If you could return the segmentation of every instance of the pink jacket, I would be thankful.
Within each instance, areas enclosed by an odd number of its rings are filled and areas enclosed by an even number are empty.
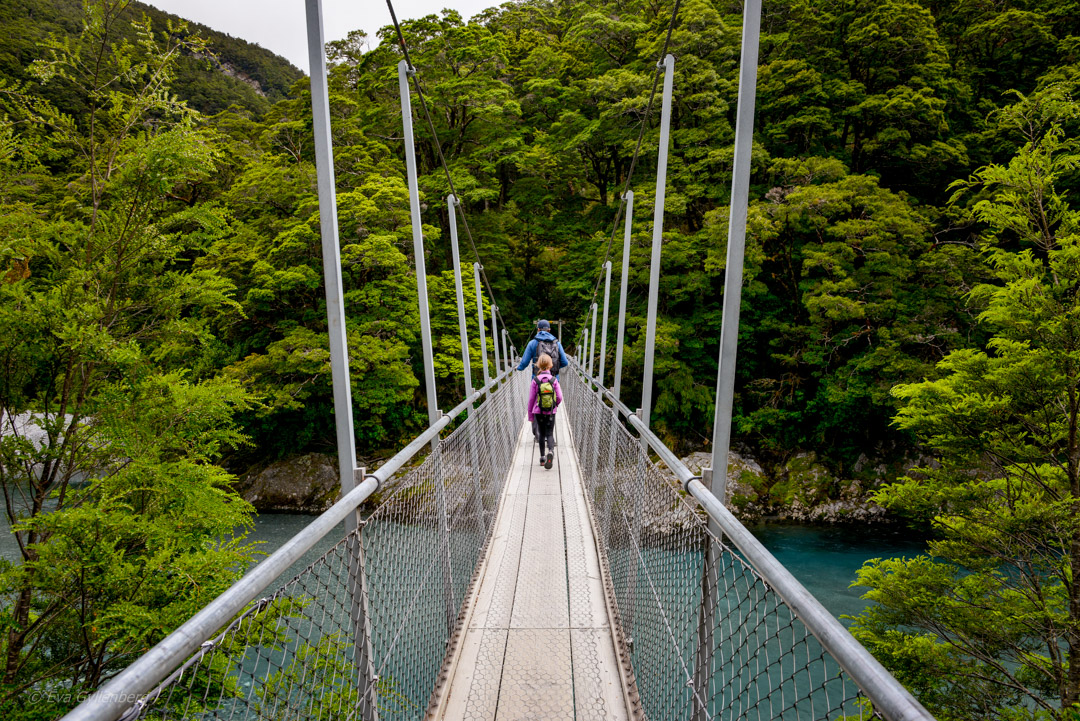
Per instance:
[[[545,371],[537,374],[530,385],[530,394],[528,404],[528,419],[531,423],[535,415],[543,413],[539,408],[538,384],[541,379],[550,378],[553,383],[556,396],[556,411],[563,399],[560,386],[556,377]],[[548,413],[543,414],[547,415],[555,414],[555,409]]]

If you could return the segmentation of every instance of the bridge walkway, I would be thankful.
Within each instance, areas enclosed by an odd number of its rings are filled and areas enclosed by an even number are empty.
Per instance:
[[[447,720],[480,719],[502,721],[525,719],[609,720],[629,718],[605,597],[593,530],[586,504],[579,467],[564,409],[556,418],[556,455],[550,471],[538,464],[539,452],[528,422],[523,423],[518,440],[515,460],[495,523],[494,534],[470,599],[463,635],[449,667],[449,680],[443,687],[438,717]]]

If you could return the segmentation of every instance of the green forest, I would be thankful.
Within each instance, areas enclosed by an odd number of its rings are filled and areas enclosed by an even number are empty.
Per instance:
[[[1077,719],[1080,709],[1080,218],[1070,201],[1080,185],[1080,1],[1068,0],[765,0],[762,31],[734,419],[734,444],[764,467],[760,496],[781,503],[793,493],[785,463],[810,453],[837,479],[868,479],[876,502],[932,538],[924,556],[867,563],[857,579],[874,603],[852,631],[940,719]],[[22,562],[0,561],[0,707],[11,719],[51,719],[72,706],[237,579],[255,550],[232,530],[250,525],[253,509],[231,488],[234,476],[251,466],[335,447],[310,94],[306,76],[270,52],[127,0],[1,0],[0,61],[0,485]],[[568,319],[567,342],[583,325],[644,121],[642,152],[629,184],[636,195],[622,398],[632,407],[640,395],[659,113],[645,114],[674,3],[668,0],[520,0],[487,10],[466,23],[453,9],[401,25],[431,113],[434,137],[413,98],[439,403],[449,409],[464,397],[442,154],[503,318],[519,351],[539,317]],[[402,50],[391,26],[369,39],[360,30],[326,46],[357,452],[371,463],[387,457],[428,425],[396,69]],[[652,428],[679,455],[709,448],[720,336],[742,5],[722,0],[682,0],[668,46],[676,61],[657,336]],[[473,279],[464,274],[467,313],[476,318]],[[480,385],[479,341],[472,332],[473,382]]]

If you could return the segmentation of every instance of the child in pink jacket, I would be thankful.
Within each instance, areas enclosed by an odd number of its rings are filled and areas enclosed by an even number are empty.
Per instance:
[[[537,422],[540,455],[540,464],[549,470],[552,466],[554,443],[553,434],[557,407],[562,403],[562,394],[557,378],[550,373],[554,361],[548,354],[541,354],[537,362],[538,371],[531,385],[528,406],[528,420]],[[545,445],[548,449],[545,455]]]

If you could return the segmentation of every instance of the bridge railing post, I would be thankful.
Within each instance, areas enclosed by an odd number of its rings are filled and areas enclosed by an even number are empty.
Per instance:
[[[460,202],[452,193],[447,199],[453,267],[455,282],[455,293],[458,316],[459,336],[462,352],[465,398],[471,398],[473,394],[472,372],[463,286],[464,282],[463,274],[464,270],[460,261],[456,212],[456,208]],[[482,487],[476,449],[477,431],[472,409],[469,412],[470,424],[468,434],[468,442],[471,462],[470,469],[474,487],[474,511],[486,535],[487,526],[482,499]]]
[[[588,373],[591,381],[594,377],[594,362],[596,339],[597,309],[597,305],[595,302],[591,304],[591,329],[589,337],[589,346]]]
[[[504,326],[501,331],[504,364],[507,371],[511,369],[511,363],[508,340],[508,331]]]
[[[613,384],[612,388],[616,399],[620,399],[626,310],[628,289],[628,278],[633,212],[633,201],[634,195],[632,191],[627,191],[624,196],[624,202],[626,203],[620,289],[620,293],[615,346],[615,360]]]
[[[605,382],[606,347],[609,315],[609,308],[611,277],[612,265],[610,261],[605,262],[605,274],[606,278],[605,282],[604,301],[601,334],[599,361],[598,381],[600,386],[604,386]]]
[[[494,303],[493,298],[490,309],[492,328],[492,338],[494,347],[495,361],[495,377],[498,378],[502,376],[502,364],[500,358],[499,337],[497,316],[499,308]]]
[[[487,388],[490,384],[490,379],[488,366],[486,332],[484,319],[483,300],[481,288],[480,273],[482,266],[478,263],[473,263],[474,277],[474,283],[476,299],[478,319],[478,330],[480,342],[480,358],[482,369],[484,388]]]
[[[342,498],[353,491],[365,478],[366,470],[356,468],[356,458],[343,283],[341,270],[333,154],[324,48],[322,8],[320,0],[306,0],[306,18],[310,66],[313,122],[320,215],[320,229],[327,310],[339,472]],[[378,721],[378,705],[372,648],[372,640],[362,540],[362,521],[358,510],[344,518],[349,538],[349,592],[360,717],[364,721]]]
[[[756,88],[760,28],[761,0],[747,0],[744,10],[732,183],[720,346],[712,444],[712,465],[703,474],[703,482],[721,503],[725,503],[739,322],[753,136],[753,122]],[[706,540],[706,550],[702,571],[702,599],[695,664],[695,683],[706,683],[711,679],[715,652],[713,636],[717,622],[715,597],[711,581],[717,575],[719,559],[714,545]],[[706,721],[709,712],[698,700],[701,694],[696,694],[693,721]],[[723,535],[715,520],[710,519],[709,530],[719,538]],[[702,693],[706,690],[704,686],[697,686]]]
[[[437,403],[433,355],[433,345],[431,336],[417,170],[413,129],[409,79],[415,72],[403,58],[398,65],[399,90],[401,101],[408,187],[410,198],[410,208],[422,347],[424,358],[424,372],[429,421],[429,426],[434,426],[441,416]],[[449,535],[450,531],[445,482],[439,450],[439,439],[437,435],[431,439],[431,447],[433,482],[437,505],[439,534],[442,553],[443,582],[448,641],[457,615],[453,604],[451,547]]]
[[[363,547],[363,532],[364,522],[358,506],[353,514],[345,519],[346,534],[350,536],[349,549],[349,584],[351,600],[351,617],[354,628],[354,659],[358,675],[357,684],[359,700],[359,716],[364,721],[378,721],[378,700],[372,641],[372,630],[368,605],[369,597]],[[359,468],[354,479],[354,488],[367,475],[365,468]]]
[[[637,591],[640,560],[640,546],[644,512],[644,490],[646,474],[646,467],[649,462],[647,443],[643,439],[639,445],[639,454],[634,477],[630,479],[629,488],[632,495],[631,500],[629,538],[630,547],[629,551],[631,559],[627,584],[629,601],[626,617],[626,631],[632,652],[633,649],[635,608],[637,604]],[[643,414],[643,409],[639,408],[636,412],[639,420]]]

